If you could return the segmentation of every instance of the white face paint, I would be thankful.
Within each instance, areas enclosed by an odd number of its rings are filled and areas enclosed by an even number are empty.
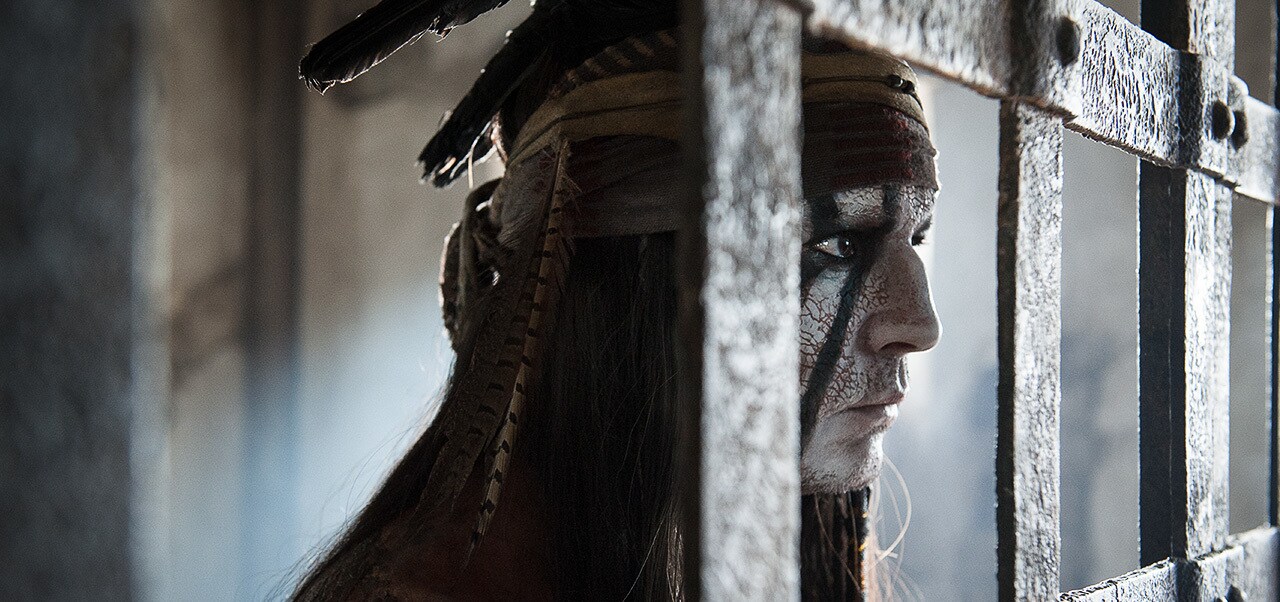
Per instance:
[[[895,419],[907,385],[905,354],[929,349],[936,344],[940,331],[922,262],[914,249],[932,222],[935,191],[927,187],[892,185],[857,189],[806,201],[802,258],[801,341],[801,388],[803,397],[802,486],[803,493],[838,493],[865,486],[878,476],[883,458],[882,436]]]

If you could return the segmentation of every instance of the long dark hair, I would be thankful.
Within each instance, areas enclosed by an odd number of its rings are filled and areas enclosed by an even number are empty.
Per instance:
[[[675,337],[676,300],[673,269],[673,235],[665,233],[626,237],[580,240],[570,267],[554,333],[549,337],[544,367],[518,448],[535,476],[550,524],[552,569],[557,598],[612,600],[627,599],[669,599],[676,596],[681,571],[672,457],[679,399],[675,376]],[[861,491],[835,495],[805,496],[802,500],[802,587],[805,600],[853,600],[862,594],[859,543],[865,540],[865,497]],[[299,589],[299,597],[314,599],[343,598],[377,559],[363,557],[380,529],[408,510],[419,497],[432,459],[423,455],[425,446],[420,443],[409,452],[324,561],[317,565]]]
[[[559,597],[606,600],[638,595],[639,600],[671,597],[678,571],[673,465],[678,397],[675,375],[674,331],[676,300],[673,272],[673,235],[667,233],[580,241],[568,278],[555,334],[551,337],[538,406],[531,416],[529,451],[552,520],[553,558]]]

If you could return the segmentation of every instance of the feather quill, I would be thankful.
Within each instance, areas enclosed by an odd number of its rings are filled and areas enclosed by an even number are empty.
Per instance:
[[[313,46],[300,64],[300,76],[308,86],[322,93],[334,84],[347,82],[367,71],[404,46],[412,43],[428,31],[443,36],[452,28],[469,22],[481,14],[504,5],[509,0],[383,0]]]

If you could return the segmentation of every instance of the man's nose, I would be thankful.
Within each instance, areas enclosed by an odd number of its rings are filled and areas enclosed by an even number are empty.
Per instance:
[[[864,325],[865,341],[870,351],[875,354],[897,356],[928,350],[937,345],[941,329],[933,303],[923,263],[912,247],[904,246],[881,257],[881,272],[879,276],[885,303],[868,317]]]

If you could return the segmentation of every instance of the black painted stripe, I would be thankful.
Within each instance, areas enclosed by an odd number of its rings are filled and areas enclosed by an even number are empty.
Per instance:
[[[900,199],[897,187],[887,185],[882,188],[883,193],[882,208],[885,218],[881,226],[868,235],[877,240],[866,257],[857,259],[841,288],[839,304],[831,331],[821,345],[801,400],[802,441],[806,441],[811,432],[818,407],[835,374],[835,370],[849,334],[849,327],[859,294],[871,265],[876,261],[884,236],[896,228]],[[829,211],[831,206],[814,205],[814,211]],[[832,205],[835,197],[830,197]]]

